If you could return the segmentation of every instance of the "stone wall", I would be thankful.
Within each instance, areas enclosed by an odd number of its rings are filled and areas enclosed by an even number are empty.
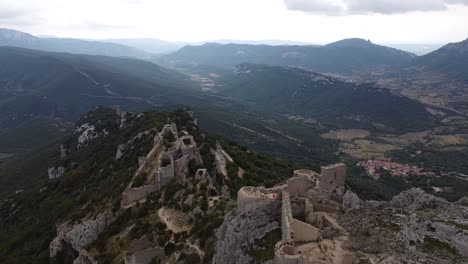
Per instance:
[[[279,202],[280,200],[280,196],[279,191],[276,191],[263,188],[250,187],[246,186],[248,187],[243,187],[238,191],[237,196],[237,206],[239,211],[243,211],[250,210],[254,209],[255,207],[262,206],[265,204]]]
[[[294,243],[290,241],[279,241],[275,246],[275,250],[274,263],[277,264],[297,264],[298,262],[301,257],[301,255],[297,254],[296,254],[295,250]]]
[[[170,181],[170,179],[171,179],[175,177],[175,166],[173,158],[166,152],[162,152],[159,158],[159,163],[160,167],[158,169],[161,180],[161,186],[166,185],[164,184]],[[162,165],[163,164],[166,166],[162,167]]]
[[[176,160],[175,161],[175,176],[179,182],[183,183],[184,181],[185,183],[186,176],[188,173],[188,165],[190,161],[191,157],[192,156],[185,155],[187,156],[183,156]]]
[[[287,190],[291,197],[301,196],[305,194],[308,190],[314,187],[315,187],[315,183],[308,178],[308,176],[298,176],[296,177],[290,178],[287,182]]]
[[[129,187],[125,189],[122,195],[122,205],[125,207],[131,206],[134,203],[143,199],[148,195],[159,190],[158,186],[155,184],[150,184],[152,185],[148,185],[137,188],[133,188]]]
[[[291,225],[291,223],[293,219],[292,214],[290,197],[288,192],[287,191],[283,191],[281,196],[282,200],[281,228],[282,234],[282,240],[285,241],[293,241],[294,237],[294,234]]]
[[[155,248],[146,249],[146,250],[139,251],[129,256],[125,256],[125,264],[149,264],[151,260],[155,258],[155,257],[164,260],[165,255],[164,250],[164,249],[159,247],[155,247]]]
[[[318,180],[320,180],[321,177],[322,176],[311,170],[303,169],[298,169],[300,170],[295,170],[293,173],[293,177],[304,177],[304,176],[312,178]]]
[[[308,224],[296,219],[293,219],[291,223],[291,229],[293,230],[294,236],[294,241],[297,242],[308,242],[317,241],[320,237],[320,230],[312,225]]]
[[[324,193],[331,194],[337,189],[345,185],[346,171],[346,165],[342,163],[321,167],[321,179],[319,185],[319,189]]]

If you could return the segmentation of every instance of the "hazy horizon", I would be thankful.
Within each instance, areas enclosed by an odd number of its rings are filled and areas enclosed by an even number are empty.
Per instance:
[[[129,39],[143,38],[177,42],[199,43],[220,40],[261,41],[269,40],[290,41],[314,44],[323,44],[347,38],[363,38],[379,44],[438,44],[461,41],[468,38],[468,0],[411,0],[403,2],[384,0],[252,0],[231,1],[227,0],[204,0],[193,2],[178,0],[162,0],[158,1],[142,0],[103,0],[98,2],[90,0],[77,1],[35,0],[14,1],[10,0],[0,0],[0,27],[13,29],[36,35],[56,36],[64,38],[94,39],[99,40],[124,38]]]

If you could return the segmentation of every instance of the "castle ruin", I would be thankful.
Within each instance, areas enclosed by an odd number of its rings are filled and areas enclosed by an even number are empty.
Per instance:
[[[295,170],[293,176],[283,185],[269,189],[261,187],[244,187],[239,190],[237,199],[238,211],[243,212],[259,210],[280,210],[280,216],[281,239],[275,246],[275,254],[274,263],[283,264],[310,263],[309,258],[316,253],[322,242],[345,235],[344,229],[337,224],[336,217],[341,211],[341,200],[345,189],[346,165],[340,163],[322,167],[320,174],[307,170]],[[271,215],[277,215],[273,211]]]
[[[144,200],[150,194],[159,191],[167,184],[174,179],[180,183],[184,183],[189,170],[189,163],[192,159],[198,166],[203,166],[203,161],[193,137],[183,130],[179,134],[175,124],[168,124],[163,127],[162,131],[156,134],[153,147],[146,157],[141,159],[139,166],[132,180],[122,195],[122,206],[127,207],[134,205],[136,202]],[[144,182],[143,186],[134,187],[133,184],[137,177],[144,177]]]

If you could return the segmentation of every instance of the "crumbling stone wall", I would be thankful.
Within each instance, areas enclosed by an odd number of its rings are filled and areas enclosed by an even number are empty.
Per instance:
[[[281,222],[282,240],[285,241],[293,241],[294,237],[294,234],[291,227],[291,223],[293,219],[292,214],[291,206],[290,197],[289,193],[287,191],[283,191],[281,196],[282,200],[282,218]]]
[[[271,203],[279,202],[280,198],[279,191],[265,189],[265,188],[246,187],[242,187],[237,194],[237,206],[239,211],[251,210],[256,207]]]
[[[122,195],[122,205],[125,207],[132,205],[132,204],[145,198],[150,194],[159,190],[158,186],[155,184],[150,184],[152,185],[148,185],[137,188],[129,188],[125,189]]]
[[[293,219],[291,223],[291,228],[293,231],[294,237],[294,241],[297,242],[307,242],[316,241],[320,238],[321,234],[319,229],[309,224],[308,224],[296,219]]]
[[[287,188],[286,188],[291,197],[302,196],[310,189],[315,187],[315,183],[306,175],[301,175],[303,176],[298,176],[290,178],[287,182]]]
[[[164,259],[165,256],[164,249],[159,247],[154,247],[156,248],[151,248],[136,252],[134,254],[125,257],[125,264],[148,264],[152,261],[151,260],[155,258]]]
[[[301,255],[297,254],[295,251],[294,243],[290,241],[283,241],[283,240],[278,242],[275,246],[275,252],[274,263],[277,264],[297,264],[299,260],[301,257]]]
[[[161,186],[163,186],[173,178],[175,177],[175,166],[173,158],[166,152],[161,153],[161,154],[159,158],[159,167],[158,169],[160,177]]]
[[[320,191],[324,193],[331,194],[340,188],[343,188],[345,184],[346,172],[346,165],[342,163],[338,163],[340,164],[335,164],[327,166],[321,167],[321,179],[319,185]]]

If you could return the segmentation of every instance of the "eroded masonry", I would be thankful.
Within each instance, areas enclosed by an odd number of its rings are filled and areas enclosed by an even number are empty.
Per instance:
[[[253,226],[257,230],[262,230],[257,235],[261,237],[265,233],[279,227],[281,231],[281,240],[276,243],[274,251],[274,262],[279,264],[312,263],[313,260],[328,259],[332,258],[334,263],[342,263],[339,259],[348,258],[353,259],[353,253],[341,248],[341,244],[347,240],[346,231],[338,224],[337,219],[342,210],[342,200],[345,190],[346,166],[341,163],[322,167],[320,174],[310,170],[296,170],[293,176],[283,185],[272,188],[254,187],[243,187],[238,191],[237,200],[237,215],[240,221],[235,221],[242,226],[245,221],[247,225]],[[227,259],[222,255],[223,249],[219,248],[219,253],[214,261],[221,263]],[[238,240],[240,244],[244,240],[252,240],[257,238],[247,235]],[[223,230],[229,233],[230,226]],[[274,226],[274,222],[279,222],[279,226]]]
[[[152,149],[145,158],[140,158],[139,167],[134,177],[122,195],[122,206],[127,207],[134,205],[137,202],[145,199],[147,195],[158,191],[173,179],[175,179],[180,183],[184,183],[189,167],[189,161],[194,160],[197,166],[204,165],[198,149],[193,137],[183,130],[178,134],[175,124],[168,124],[154,137],[154,145]],[[136,184],[138,180],[140,183]]]

